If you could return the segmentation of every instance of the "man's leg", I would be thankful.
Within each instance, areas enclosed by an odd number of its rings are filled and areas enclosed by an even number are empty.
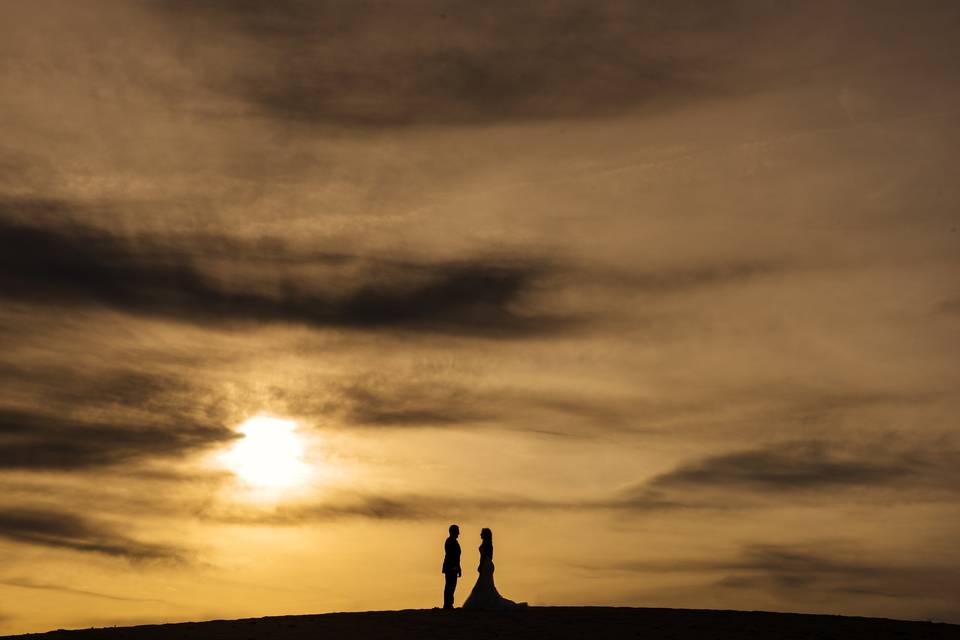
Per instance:
[[[457,574],[453,572],[445,573],[444,603],[442,608],[447,609],[453,609],[454,596],[457,580]]]

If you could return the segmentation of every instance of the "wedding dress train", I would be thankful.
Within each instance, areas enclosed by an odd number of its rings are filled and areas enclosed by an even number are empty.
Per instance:
[[[528,606],[525,602],[518,603],[501,596],[495,586],[493,576],[495,568],[492,559],[492,544],[487,548],[482,544],[480,548],[481,560],[478,569],[478,579],[470,594],[462,606],[465,609],[488,610],[503,610],[521,608]]]

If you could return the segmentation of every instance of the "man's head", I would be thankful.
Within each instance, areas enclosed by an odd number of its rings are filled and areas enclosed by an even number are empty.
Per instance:
[[[451,537],[456,538],[459,536],[459,529],[458,525],[454,524],[452,524],[449,528],[449,533]]]

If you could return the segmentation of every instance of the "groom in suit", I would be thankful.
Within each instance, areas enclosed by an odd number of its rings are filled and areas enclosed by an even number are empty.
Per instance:
[[[459,528],[455,523],[449,526],[449,536],[446,540],[444,546],[445,554],[442,567],[442,572],[445,577],[445,584],[443,600],[443,609],[453,609],[454,594],[458,578],[462,575],[460,564],[461,549],[457,539],[459,535]]]

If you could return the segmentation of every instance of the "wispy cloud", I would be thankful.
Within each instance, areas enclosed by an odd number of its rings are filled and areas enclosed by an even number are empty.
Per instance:
[[[0,585],[11,586],[26,589],[57,592],[91,597],[122,602],[163,602],[162,600],[150,598],[141,598],[121,596],[89,590],[76,588],[64,585],[50,583],[40,582],[31,579],[21,578],[6,578],[0,580]]]
[[[877,461],[847,456],[828,442],[798,441],[777,444],[762,448],[713,457],[684,465],[651,481],[650,486],[656,488],[697,487],[726,488],[737,491],[784,492],[832,488],[840,486],[884,484],[901,480],[917,471],[907,460],[891,461]]]
[[[479,427],[509,424],[515,429],[552,435],[598,437],[627,428],[628,419],[624,405],[628,402],[568,393],[561,397],[544,390],[537,391],[487,385],[481,386],[452,381],[447,376],[414,372],[409,376],[382,376],[372,372],[350,383],[334,386],[324,408],[342,413],[346,425],[386,427]],[[304,410],[311,410],[308,400],[294,405],[304,404]]]
[[[611,570],[647,573],[679,573],[702,574],[719,577],[709,579],[713,588],[756,590],[762,592],[787,592],[793,597],[808,598],[815,594],[852,595],[883,598],[948,599],[960,589],[960,580],[954,570],[934,564],[925,564],[907,559],[902,562],[866,558],[856,546],[844,541],[818,541],[814,543],[782,544],[747,544],[731,557],[662,561],[632,561],[619,564]]]
[[[759,87],[777,86],[828,63],[843,69],[835,51],[854,42],[871,50],[889,44],[863,37],[874,32],[884,33],[936,65],[937,47],[890,28],[899,18],[895,3],[882,3],[866,14],[848,3],[779,5],[775,12],[764,2],[688,1],[673,3],[668,11],[621,0],[601,3],[567,2],[527,5],[498,1],[485,3],[417,1],[374,9],[362,4],[283,0],[268,7],[220,0],[150,3],[178,28],[184,23],[209,36],[182,51],[183,65],[203,67],[206,88],[240,102],[217,112],[344,128],[470,125],[563,118],[599,118],[631,112],[654,112],[747,94]],[[925,31],[940,34],[955,13],[942,5],[926,3]],[[776,62],[761,59],[776,42]],[[206,41],[217,42],[216,50],[205,47]]]
[[[118,532],[116,527],[67,511],[12,507],[0,510],[0,537],[15,542],[81,552],[95,553],[137,561],[182,561],[183,551],[172,546],[144,543]]]
[[[203,512],[204,517],[221,522],[266,524],[280,526],[294,526],[350,518],[377,520],[424,521],[487,515],[518,511],[547,511],[608,508],[605,504],[536,498],[516,495],[504,495],[485,497],[471,495],[406,493],[402,494],[371,494],[342,492],[326,496],[322,501],[264,507],[256,507],[237,505],[212,505]]]
[[[493,418],[492,410],[484,409],[478,396],[461,387],[424,382],[417,384],[394,384],[371,386],[369,379],[365,385],[355,384],[342,388],[342,400],[346,406],[348,422],[360,425],[389,426],[439,426],[482,422]]]
[[[952,314],[960,314],[960,297],[943,301],[939,306],[938,310],[943,313]]]
[[[81,470],[142,460],[147,458],[176,456],[229,441],[237,436],[234,432],[222,426],[169,422],[135,424],[74,419],[35,412],[5,409],[0,411],[0,468],[26,470]]]
[[[720,93],[710,54],[722,53],[737,43],[723,27],[731,25],[729,8],[702,6],[672,12],[650,12],[632,3],[521,5],[497,1],[480,8],[469,3],[411,2],[402,7],[381,6],[375,11],[363,5],[285,0],[269,8],[209,0],[160,4],[169,19],[182,20],[220,34],[234,60],[229,73],[210,67],[208,87],[244,100],[249,114],[300,122],[350,127],[469,124],[557,117],[582,117],[616,113],[631,107],[662,107]],[[659,34],[688,29],[699,31],[706,42],[703,55],[690,55]],[[190,64],[204,64],[203,46],[184,52]],[[418,33],[440,33],[442,37],[410,37]]]
[[[721,287],[726,285],[741,284],[757,278],[778,274],[786,270],[787,265],[770,261],[758,261],[743,260],[701,265],[684,265],[679,267],[639,270],[628,273],[607,276],[607,282],[618,285],[631,292],[652,295],[682,294],[700,289]]]
[[[27,398],[42,405],[42,411],[71,415],[92,409],[112,409],[118,412],[135,412],[140,415],[152,414],[153,418],[187,420],[183,414],[192,408],[187,398],[195,397],[198,393],[199,382],[188,377],[190,362],[179,362],[179,371],[164,370],[145,362],[111,363],[104,367],[92,367],[79,363],[64,362],[52,365],[44,362],[21,361],[0,364],[0,382],[5,393],[0,393],[0,397],[14,405],[16,398]]]
[[[828,491],[838,500],[845,490],[858,489],[858,499],[868,499],[872,490],[875,496],[889,496],[891,492],[907,492],[914,499],[949,500],[960,485],[960,476],[957,472],[960,450],[949,440],[941,441],[937,446],[909,447],[896,444],[866,446],[834,441],[809,440],[782,442],[736,452],[712,456],[679,464],[676,468],[629,489],[623,495],[623,507],[644,509],[660,503],[697,508],[724,508],[748,506],[764,499],[777,500],[787,495],[818,495]]]
[[[61,222],[57,227],[40,226],[9,216],[0,217],[0,296],[8,299],[56,306],[99,305],[127,312],[204,323],[290,323],[361,330],[390,329],[506,338],[550,333],[573,326],[575,319],[520,311],[525,300],[548,269],[545,263],[525,258],[493,258],[434,263],[377,262],[354,257],[350,269],[329,271],[322,276],[303,271],[294,278],[270,271],[271,262],[262,263],[260,276],[232,286],[202,270],[193,255],[157,237],[127,238],[80,223]],[[247,268],[262,252],[261,246],[248,253],[237,247],[229,259],[234,268]],[[320,256],[322,266],[338,265],[349,260],[345,255]],[[8,201],[0,207],[19,211],[23,201]]]
[[[260,509],[213,507],[206,511],[206,516],[220,521],[291,525],[343,518],[364,518],[376,520],[444,520],[455,514],[496,514],[513,511],[528,512],[570,511],[636,515],[684,511],[701,513],[759,508],[786,495],[815,496],[829,490],[839,500],[845,490],[859,489],[848,498],[859,501],[878,499],[888,501],[892,491],[910,497],[937,501],[952,500],[960,481],[956,472],[958,452],[946,445],[941,453],[913,450],[886,449],[870,453],[861,449],[856,458],[849,447],[845,453],[827,454],[827,442],[791,442],[737,453],[678,464],[676,469],[629,488],[576,499],[511,495],[488,496],[420,493],[394,494],[341,493],[326,496],[323,501]]]

